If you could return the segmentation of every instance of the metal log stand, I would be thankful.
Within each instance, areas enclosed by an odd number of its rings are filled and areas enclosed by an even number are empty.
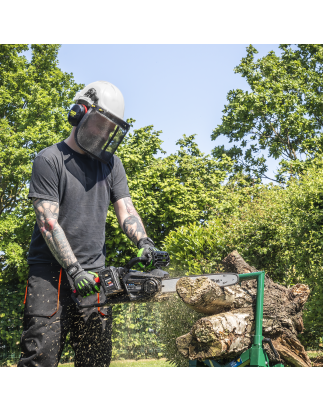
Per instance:
[[[279,357],[270,339],[268,338],[263,338],[262,331],[263,311],[265,276],[265,271],[258,272],[243,274],[239,274],[239,281],[253,279],[257,279],[257,297],[256,302],[255,325],[255,330],[254,341],[251,348],[241,354],[240,357],[223,365],[212,359],[208,359],[203,361],[191,360],[189,362],[189,367],[199,367],[203,366],[216,367],[242,367],[246,366],[255,367],[270,367],[269,359],[263,347],[264,342],[268,343],[279,361]],[[283,367],[284,365],[280,363],[272,366],[275,367]]]

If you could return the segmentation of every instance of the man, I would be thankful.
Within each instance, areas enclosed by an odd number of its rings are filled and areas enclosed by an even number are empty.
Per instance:
[[[21,341],[22,354],[17,366],[57,366],[63,349],[67,333],[70,332],[70,341],[75,353],[75,366],[109,366],[111,357],[111,338],[112,308],[91,308],[79,310],[70,297],[74,288],[90,304],[103,300],[104,296],[95,281],[96,272],[105,267],[105,224],[109,201],[113,203],[119,223],[125,233],[139,248],[141,255],[148,256],[154,244],[148,237],[141,219],[132,203],[123,166],[114,152],[130,127],[124,120],[124,99],[118,88],[108,82],[98,81],[87,86],[74,97],[76,102],[69,114],[69,120],[73,127],[70,135],[66,140],[42,150],[35,158],[28,197],[32,199],[36,217],[36,221],[28,255],[28,263],[30,268],[25,300],[24,325]]]

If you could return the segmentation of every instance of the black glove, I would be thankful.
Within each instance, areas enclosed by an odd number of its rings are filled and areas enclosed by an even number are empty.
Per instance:
[[[147,262],[143,264],[144,263],[138,263],[141,268],[152,268],[152,258],[151,251],[157,251],[157,250],[153,241],[148,237],[144,238],[143,238],[138,241],[137,246],[139,250],[137,257],[144,257],[148,258]]]
[[[98,277],[98,274],[91,272],[87,272],[83,270],[80,264],[77,262],[67,267],[66,271],[68,275],[72,278],[74,282],[74,286],[78,294],[84,297],[100,292],[100,289],[98,285],[95,281],[95,277]]]
[[[139,251],[137,255],[137,257],[147,257],[148,259],[146,263],[142,264],[143,263],[138,263],[141,268],[145,268],[149,269],[154,268],[153,265],[152,257],[151,252],[154,251],[159,251],[155,246],[154,242],[149,238],[147,237],[139,240],[137,244]]]

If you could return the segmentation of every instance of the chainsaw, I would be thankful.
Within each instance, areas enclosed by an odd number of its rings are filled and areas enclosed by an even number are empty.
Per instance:
[[[75,289],[72,295],[73,301],[81,308],[101,307],[107,305],[135,302],[145,302],[159,295],[176,293],[176,284],[181,277],[171,279],[168,273],[160,269],[169,265],[169,256],[167,252],[159,251],[153,251],[151,254],[153,266],[157,267],[149,272],[136,271],[130,269],[136,264],[142,262],[148,262],[148,257],[137,257],[132,259],[123,267],[108,267],[98,272],[98,276],[95,280],[103,289],[105,295],[105,299],[102,303],[90,304],[82,304],[77,298],[77,292]],[[206,277],[213,281],[220,287],[224,287],[233,285],[245,280],[253,279],[257,279],[257,293],[255,319],[255,328],[254,341],[251,347],[234,360],[222,365],[216,360],[211,358],[202,361],[194,360],[189,360],[189,367],[205,366],[212,367],[242,367],[246,366],[257,367],[271,367],[266,351],[264,350],[263,343],[269,344],[278,362],[274,367],[283,367],[279,356],[272,343],[271,338],[263,338],[262,331],[265,273],[264,271],[243,274],[229,273],[219,273],[188,276],[190,278]]]
[[[136,265],[134,264],[148,262],[148,257],[137,257],[132,259],[123,267],[107,267],[98,272],[98,276],[95,280],[102,288],[106,297],[103,302],[91,304],[82,304],[77,298],[78,294],[75,289],[71,296],[73,300],[79,307],[84,308],[99,307],[123,303],[140,302],[145,302],[156,296],[166,294],[171,294],[176,292],[176,284],[181,277],[171,278],[168,272],[162,270],[161,267],[166,267],[169,263],[169,256],[167,252],[161,251],[151,251],[152,264],[155,268],[147,273],[130,269]],[[214,274],[206,274],[200,275],[208,278],[221,287],[231,286],[239,282],[239,275],[234,273],[216,273]],[[200,276],[195,275],[187,277],[196,278]]]

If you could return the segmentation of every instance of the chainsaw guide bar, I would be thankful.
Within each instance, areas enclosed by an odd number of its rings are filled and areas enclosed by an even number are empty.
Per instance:
[[[239,282],[239,275],[234,273],[227,273],[223,274],[219,273],[220,274],[207,274],[188,276],[179,277],[175,278],[165,279],[162,282],[162,289],[161,293],[172,293],[176,292],[176,284],[180,278],[190,278],[195,279],[203,277],[206,277],[215,282],[219,287],[223,287],[235,285]]]

